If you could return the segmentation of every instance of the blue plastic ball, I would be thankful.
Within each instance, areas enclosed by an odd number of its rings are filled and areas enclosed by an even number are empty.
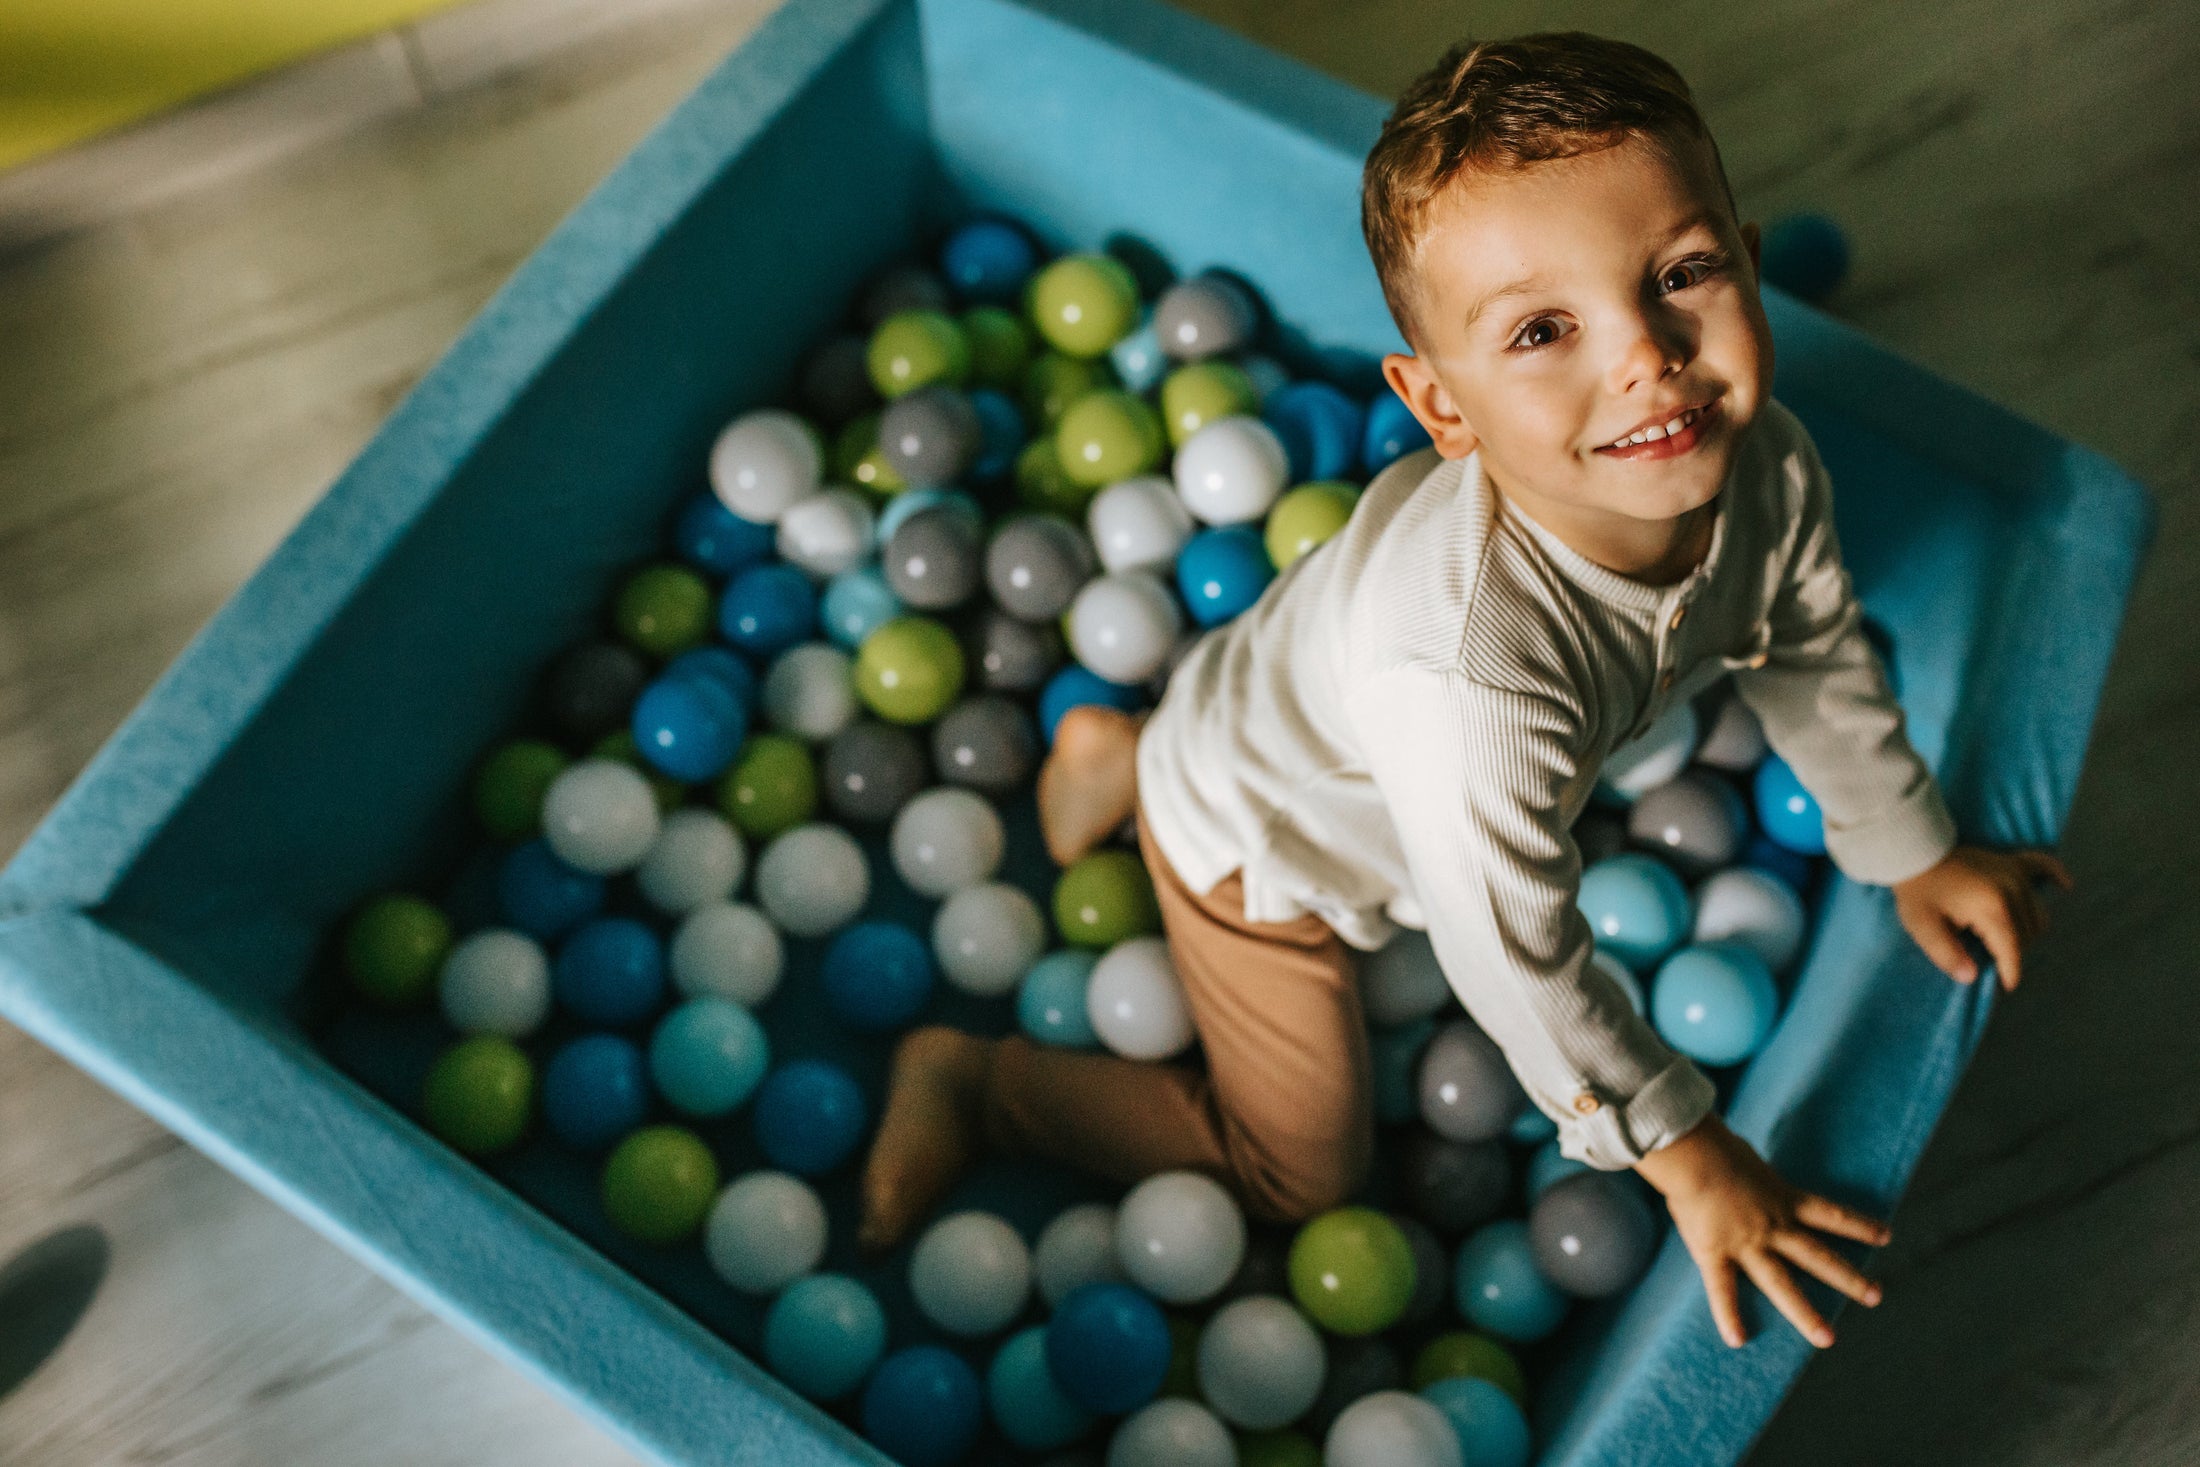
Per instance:
[[[1763,280],[1809,303],[1825,301],[1846,277],[1850,264],[1850,246],[1841,225],[1823,214],[1803,213],[1777,219],[1766,229],[1761,243],[1760,266]]]
[[[997,1428],[1010,1443],[1027,1451],[1050,1451],[1070,1444],[1094,1426],[1095,1416],[1059,1389],[1047,1365],[1044,1326],[1031,1326],[1011,1336],[996,1353],[987,1373],[987,1396]]]
[[[1044,735],[1051,746],[1061,718],[1070,708],[1087,704],[1098,704],[1133,713],[1143,706],[1147,695],[1142,687],[1116,683],[1100,677],[1082,664],[1073,661],[1065,665],[1045,684],[1039,700],[1039,715]]]
[[[825,1060],[806,1059],[787,1062],[769,1075],[758,1092],[752,1118],[759,1147],[774,1166],[801,1176],[818,1177],[835,1170],[853,1154],[865,1135],[870,1120],[869,1109],[860,1086],[844,1068]]]
[[[1753,783],[1754,805],[1760,827],[1771,840],[1789,850],[1805,855],[1820,855],[1826,853],[1823,819],[1818,803],[1780,756],[1768,754],[1757,768]]]
[[[653,680],[637,698],[629,724],[639,755],[655,769],[683,783],[697,783],[715,778],[731,765],[748,733],[748,710],[717,680],[706,675],[666,676]]]
[[[1507,1391],[1489,1379],[1471,1376],[1455,1376],[1433,1382],[1419,1393],[1442,1412],[1460,1441],[1465,1461],[1477,1467],[1527,1467],[1532,1455],[1531,1429],[1521,1407]]]
[[[875,1294],[859,1281],[841,1274],[817,1273],[795,1280],[774,1301],[764,1322],[764,1354],[772,1371],[798,1392],[814,1400],[829,1401],[844,1397],[860,1386],[881,1358],[887,1338],[887,1320]]]
[[[1122,1415],[1154,1400],[1166,1376],[1172,1351],[1168,1323],[1153,1299],[1131,1286],[1110,1282],[1095,1282],[1079,1286],[1063,1298],[1045,1329],[1046,1361],[1056,1383],[1073,1402],[1099,1415]]]
[[[1687,889],[1673,870],[1651,855],[1627,852],[1594,863],[1582,874],[1576,899],[1597,943],[1632,968],[1646,968],[1685,941],[1691,927],[1692,905]]]
[[[959,1356],[942,1346],[926,1344],[907,1347],[885,1357],[872,1373],[861,1398],[860,1417],[865,1435],[882,1451],[906,1467],[943,1467],[961,1460],[973,1446],[983,1421],[982,1391],[975,1371]]]
[[[1309,380],[1290,383],[1271,395],[1261,407],[1261,417],[1275,432],[1287,452],[1290,483],[1342,479],[1351,473],[1359,460],[1366,434],[1367,413],[1360,403],[1326,381]]]
[[[844,649],[854,653],[875,628],[905,612],[905,605],[893,591],[875,560],[844,571],[828,580],[821,604],[820,617],[826,637]]]
[[[647,1118],[651,1095],[647,1065],[640,1047],[627,1038],[611,1034],[591,1034],[570,1042],[557,1052],[544,1070],[542,1088],[544,1119],[552,1135],[566,1146],[583,1151],[600,1150],[640,1126]]]
[[[1029,431],[1022,412],[1012,400],[1001,392],[986,387],[970,390],[968,397],[979,423],[979,447],[968,471],[969,479],[981,484],[999,480],[1011,471],[1018,455],[1028,441]]]
[[[1662,1038],[1675,1049],[1707,1066],[1736,1064],[1755,1054],[1769,1037],[1779,1013],[1779,991],[1761,956],[1741,942],[1721,941],[1685,946],[1664,961],[1652,982],[1649,1017]]]
[[[1535,1265],[1527,1222],[1515,1217],[1489,1223],[1471,1234],[1460,1247],[1454,1271],[1454,1299],[1459,1312],[1473,1325],[1502,1339],[1526,1343],[1544,1338],[1557,1329],[1567,1314],[1571,1299],[1543,1276]]]
[[[827,1003],[842,1021],[865,1032],[881,1033],[904,1029],[923,1011],[934,990],[939,971],[928,939],[903,924],[881,920],[856,923],[835,934],[821,962],[821,983]]]
[[[1517,1144],[1538,1145],[1557,1135],[1557,1124],[1537,1106],[1531,1104],[1523,1109],[1513,1122],[1508,1132],[1509,1139]]]
[[[565,939],[553,962],[553,990],[558,1001],[583,1022],[624,1028],[644,1021],[657,1009],[664,995],[666,984],[664,945],[658,935],[644,923],[625,917],[596,917],[582,924]]]
[[[1434,1019],[1425,1017],[1411,1022],[1370,1030],[1370,1055],[1374,1111],[1378,1121],[1388,1124],[1401,1124],[1418,1119],[1421,1113],[1418,1083],[1418,1063],[1435,1031]]]
[[[1189,612],[1202,627],[1214,627],[1227,622],[1255,604],[1276,575],[1260,530],[1247,524],[1204,529],[1183,545],[1176,562],[1176,582]]]
[[[963,301],[975,304],[1019,305],[1023,288],[1038,264],[1038,251],[1028,236],[1013,224],[999,219],[980,217],[952,231],[942,247],[939,262],[940,273]]]
[[[1397,459],[1432,444],[1432,440],[1426,430],[1394,391],[1385,390],[1368,406],[1365,435],[1360,449],[1363,471],[1371,477]]]
[[[506,923],[541,942],[553,941],[603,910],[607,887],[605,877],[573,867],[556,855],[542,838],[532,839],[516,847],[504,860],[498,881],[498,900]]]
[[[756,672],[744,658],[725,646],[705,645],[683,652],[667,663],[661,675],[667,677],[698,677],[718,683],[734,697],[746,714],[753,718],[760,694],[760,681]]]
[[[1531,1206],[1551,1185],[1577,1173],[1594,1169],[1587,1163],[1564,1155],[1555,1136],[1539,1146],[1531,1158],[1526,1177],[1526,1197]]]
[[[713,493],[705,489],[685,501],[673,525],[672,540],[677,554],[698,568],[725,578],[774,554],[776,545],[776,527],[735,516]]]
[[[809,575],[796,566],[781,560],[750,567],[736,575],[728,584],[718,606],[718,624],[721,634],[738,649],[760,660],[768,660],[791,647],[814,636],[817,627],[818,595]]]
[[[1751,838],[1743,852],[1740,864],[1758,867],[1783,879],[1807,902],[1815,874],[1813,858],[1781,846],[1760,832]]]
[[[1091,972],[1097,965],[1101,954],[1087,949],[1065,948],[1042,956],[1025,974],[1018,994],[1017,1007],[1019,1025],[1028,1036],[1039,1042],[1070,1048],[1096,1048],[1099,1042],[1088,1017],[1087,996]]]
[[[769,1064],[770,1046],[762,1026],[746,1008],[722,997],[704,996],[688,1000],[666,1015],[653,1033],[649,1049],[650,1070],[659,1091],[672,1107],[691,1117],[710,1118],[726,1115],[744,1103],[755,1091]]]

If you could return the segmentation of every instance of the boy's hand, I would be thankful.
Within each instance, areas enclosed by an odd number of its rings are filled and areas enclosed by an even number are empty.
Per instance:
[[[1936,965],[1959,982],[1972,983],[1979,970],[1959,940],[1958,929],[1970,930],[1991,955],[2005,989],[2014,990],[2020,977],[2020,952],[2047,929],[2047,915],[2033,882],[2046,877],[2068,891],[2075,883],[2060,861],[2051,854],[2030,849],[2004,853],[1959,845],[1934,867],[1893,886],[1898,916],[1907,931]]]
[[[1732,1265],[1738,1264],[1811,1343],[1823,1349],[1835,1343],[1832,1331],[1787,1271],[1786,1262],[1799,1264],[1841,1292],[1871,1307],[1880,1303],[1881,1289],[1810,1231],[1814,1228],[1873,1244],[1886,1244],[1892,1236],[1885,1224],[1787,1182],[1714,1113],[1680,1139],[1644,1157],[1636,1169],[1665,1196],[1677,1230],[1702,1274],[1711,1311],[1723,1339],[1737,1349],[1747,1342]]]

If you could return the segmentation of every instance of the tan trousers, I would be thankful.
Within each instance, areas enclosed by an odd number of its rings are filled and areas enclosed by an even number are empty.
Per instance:
[[[1228,1185],[1252,1215],[1269,1222],[1294,1222],[1340,1204],[1364,1179],[1374,1148],[1370,1062],[1353,950],[1311,912],[1287,922],[1250,922],[1243,915],[1242,873],[1233,871],[1205,896],[1189,890],[1148,832],[1141,807],[1136,818],[1140,847],[1156,893],[1168,945],[1205,1058],[1205,1068],[1041,1045],[1014,1034],[998,1045],[986,1100],[987,1137],[1000,1151],[1041,1155],[1127,1184],[1164,1170],[1196,1169]]]

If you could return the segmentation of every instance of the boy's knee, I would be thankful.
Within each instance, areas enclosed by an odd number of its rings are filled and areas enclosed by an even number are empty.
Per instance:
[[[1373,1136],[1347,1136],[1327,1144],[1279,1148],[1279,1154],[1239,1168],[1240,1191],[1249,1212],[1269,1223],[1295,1225],[1344,1204],[1364,1183],[1372,1164]]]

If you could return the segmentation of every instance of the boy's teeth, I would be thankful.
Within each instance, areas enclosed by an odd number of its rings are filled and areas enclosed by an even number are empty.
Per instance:
[[[1655,441],[1679,432],[1699,415],[1700,410],[1689,410],[1665,424],[1658,425],[1616,441],[1609,446],[1617,448]]]

